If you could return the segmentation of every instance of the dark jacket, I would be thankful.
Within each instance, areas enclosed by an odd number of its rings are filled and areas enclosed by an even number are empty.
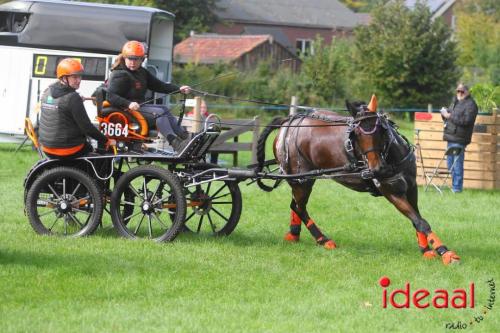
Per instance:
[[[108,100],[113,106],[125,109],[129,106],[131,102],[144,103],[146,92],[148,89],[155,92],[164,93],[170,93],[179,90],[179,86],[161,81],[144,68],[142,67],[135,71],[131,71],[124,65],[120,65],[112,71],[108,83],[108,89],[110,93],[108,96]]]
[[[450,118],[446,119],[445,122],[443,140],[450,142],[463,144],[464,145],[468,145],[471,141],[475,120],[478,113],[478,108],[473,98],[469,95],[460,102],[455,96],[455,98],[448,111],[450,112]]]
[[[41,114],[39,122],[39,140],[43,146],[50,148],[71,148],[82,144],[86,142],[86,136],[89,136],[97,140],[102,145],[106,143],[107,139],[91,122],[88,116],[80,96],[73,88],[63,84],[58,81],[47,88],[44,92],[41,99]]]

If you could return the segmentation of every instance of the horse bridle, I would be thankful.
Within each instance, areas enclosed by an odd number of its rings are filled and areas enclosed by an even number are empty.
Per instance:
[[[348,137],[350,141],[351,133],[357,134],[359,132],[364,135],[370,135],[374,134],[381,125],[381,119],[380,121],[381,116],[378,112],[373,114],[365,115],[354,119],[349,123],[349,127],[348,131],[349,133]],[[366,130],[360,125],[362,121],[374,118],[376,118],[376,121],[372,129]],[[369,148],[359,152],[363,155],[364,159],[368,153],[375,151],[381,153],[386,150],[375,146]],[[351,144],[352,146],[352,141]]]

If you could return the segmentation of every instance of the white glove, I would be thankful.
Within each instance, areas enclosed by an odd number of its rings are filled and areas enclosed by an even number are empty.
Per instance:
[[[446,108],[444,107],[442,107],[440,111],[440,112],[443,117],[447,119],[448,117],[449,119],[450,114]]]
[[[131,110],[135,111],[139,111],[140,109],[140,104],[139,104],[136,102],[131,102],[128,107]]]
[[[180,87],[179,90],[182,94],[189,94],[191,91],[191,87],[186,85],[184,85]]]

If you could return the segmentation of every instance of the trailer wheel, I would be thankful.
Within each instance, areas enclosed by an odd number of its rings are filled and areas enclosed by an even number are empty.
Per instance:
[[[95,231],[101,221],[103,210],[103,196],[98,186],[90,176],[81,170],[69,167],[57,167],[42,173],[33,183],[26,196],[26,209],[30,224],[37,233],[77,237],[89,235]]]
[[[136,167],[128,171],[119,178],[112,193],[110,209],[113,224],[121,236],[134,239],[147,238],[159,241],[171,241],[175,239],[183,224],[186,212],[186,200],[179,179],[169,171],[153,165],[146,165]],[[133,205],[135,209],[131,215],[126,215],[130,210],[122,209],[128,205]],[[130,198],[130,193],[133,193],[133,199]]]

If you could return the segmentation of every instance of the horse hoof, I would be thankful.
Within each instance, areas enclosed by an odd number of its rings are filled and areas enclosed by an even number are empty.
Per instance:
[[[427,250],[429,251],[424,252],[422,256],[423,256],[424,259],[426,259],[430,260],[436,258],[437,256],[436,252],[432,250]]]
[[[300,239],[300,235],[293,235],[293,234],[289,232],[285,234],[284,239],[285,241],[290,242],[298,242]]]
[[[336,243],[332,240],[327,240],[329,241],[326,241],[323,245],[324,248],[328,250],[332,250],[336,248],[337,247]]]
[[[445,265],[455,264],[459,264],[460,262],[460,258],[455,252],[451,251],[446,251],[442,256],[442,260]]]

